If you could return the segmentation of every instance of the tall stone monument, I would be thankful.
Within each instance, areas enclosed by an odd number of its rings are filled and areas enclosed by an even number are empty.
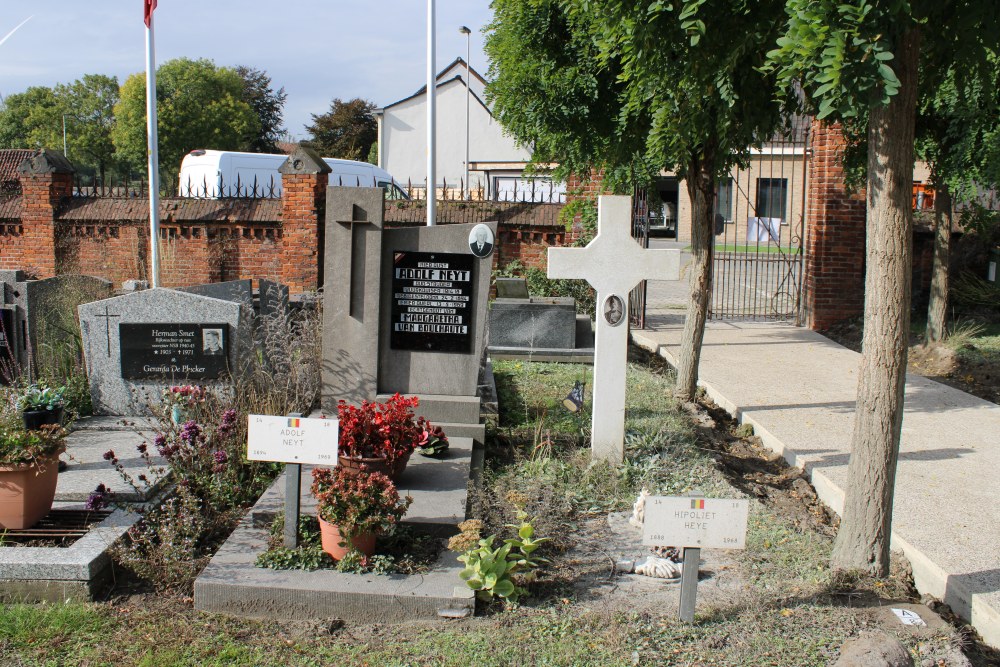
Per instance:
[[[395,392],[421,397],[419,413],[446,427],[448,434],[482,438],[482,428],[479,424],[480,399],[477,395],[479,371],[484,358],[488,323],[487,302],[490,283],[492,240],[497,232],[495,222],[475,230],[476,225],[447,225],[393,229],[384,229],[384,192],[377,188],[330,188],[327,199],[326,246],[324,276],[323,409],[331,413],[340,399],[352,403],[385,398]],[[484,234],[489,240],[485,243],[479,238]]]

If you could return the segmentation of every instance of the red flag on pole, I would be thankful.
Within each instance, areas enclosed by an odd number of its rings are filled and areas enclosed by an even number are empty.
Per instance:
[[[150,27],[150,23],[153,11],[154,11],[157,5],[157,0],[144,0],[144,22],[147,27]]]

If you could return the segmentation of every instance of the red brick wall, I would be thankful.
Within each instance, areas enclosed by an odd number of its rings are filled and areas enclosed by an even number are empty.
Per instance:
[[[317,289],[320,283],[320,265],[323,254],[323,237],[328,179],[326,174],[287,174],[283,174],[282,224],[283,233],[281,242],[282,260],[281,282],[287,285],[292,293],[299,293]]]
[[[842,159],[845,142],[840,126],[813,121],[811,133],[811,156],[808,166],[806,205],[806,244],[803,283],[803,306],[806,325],[815,330],[822,330],[840,322],[863,315],[864,298],[866,202],[864,193],[847,194]]]
[[[72,195],[72,174],[56,173],[24,174],[21,179],[22,191],[18,242],[7,247],[0,264],[3,268],[22,269],[37,278],[53,277],[57,272],[55,253],[55,216],[63,200]]]

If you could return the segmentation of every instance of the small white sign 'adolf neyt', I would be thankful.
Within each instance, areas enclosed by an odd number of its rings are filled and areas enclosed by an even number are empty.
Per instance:
[[[304,464],[336,465],[338,454],[339,420],[258,415],[250,415],[248,422],[248,459],[252,460]]]
[[[677,547],[700,548],[745,549],[749,504],[747,499],[719,499],[651,496],[646,499],[642,544],[658,546],[667,545]]]
[[[626,196],[601,196],[598,201],[598,235],[584,248],[548,248],[548,278],[586,279],[597,292],[596,334],[594,362],[592,437],[592,457],[621,463],[624,449],[625,380],[628,335],[627,306],[630,292],[641,280],[678,280],[680,275],[680,250],[644,249],[631,236],[632,212],[631,198]]]

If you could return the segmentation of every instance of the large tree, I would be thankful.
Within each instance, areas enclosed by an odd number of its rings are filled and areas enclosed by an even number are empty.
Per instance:
[[[321,115],[312,114],[313,124],[306,128],[311,136],[306,143],[325,157],[355,160],[365,160],[377,138],[377,124],[374,114],[376,105],[372,102],[358,98],[346,101],[336,98],[332,101],[329,111]]]
[[[844,511],[832,558],[837,567],[863,569],[882,576],[888,573],[894,483],[899,447],[908,346],[913,222],[911,196],[920,55],[934,62],[978,67],[987,60],[998,36],[996,11],[989,3],[947,0],[875,3],[870,0],[787,0],[787,21],[783,35],[769,57],[787,88],[802,85],[821,118],[852,120],[867,112],[867,220],[864,335]]]
[[[235,70],[214,65],[211,61],[181,58],[165,62],[157,70],[157,105],[160,171],[163,182],[170,183],[175,179],[183,156],[194,149],[247,150],[259,135],[260,121],[253,108],[244,99],[244,81]],[[133,169],[142,171],[146,162],[145,74],[136,74],[129,77],[121,87],[121,98],[115,109],[116,121],[112,136],[119,159],[126,161]]]
[[[61,148],[61,134],[58,143],[51,138],[55,136],[56,128],[61,133],[61,119],[58,103],[54,92],[51,88],[43,86],[29,87],[25,92],[8,95],[0,109],[0,148]]]
[[[249,143],[248,149],[253,152],[270,153],[279,152],[277,144],[286,131],[283,125],[283,109],[288,96],[283,87],[275,91],[272,87],[271,77],[265,72],[249,66],[237,66],[236,71],[243,81],[243,100],[249,104],[257,116],[259,123],[259,132]]]
[[[623,0],[493,0],[495,17],[486,40],[493,82],[486,92],[502,125],[523,145],[534,148],[533,160],[559,162],[563,168],[587,174],[592,167],[647,177],[667,169],[686,181],[692,205],[692,251],[691,296],[686,317],[676,391],[681,400],[693,400],[711,289],[714,213],[718,179],[749,159],[750,151],[774,135],[793,95],[779,99],[771,76],[760,72],[765,60],[762,46],[778,38],[784,3],[778,0],[748,3],[731,0],[687,0],[634,3]]]

